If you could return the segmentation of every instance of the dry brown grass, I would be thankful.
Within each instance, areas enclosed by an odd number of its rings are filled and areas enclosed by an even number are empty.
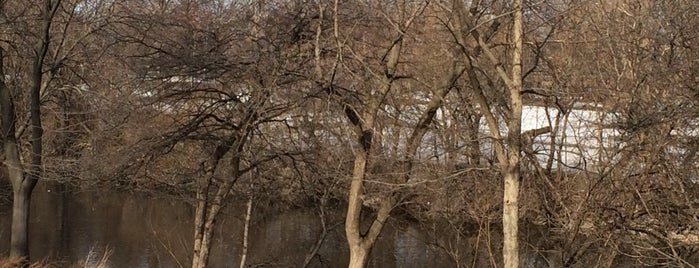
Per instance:
[[[63,267],[78,268],[106,268],[110,267],[108,260],[111,254],[111,250],[107,249],[101,254],[92,249],[88,253],[88,254],[83,260],[79,262],[74,264],[66,265],[60,262],[56,262],[42,261],[31,263],[27,268],[59,268]],[[15,268],[22,267],[23,262],[24,263],[22,258],[0,258],[0,268]]]
[[[101,255],[93,249],[91,249],[85,259],[76,264],[71,266],[73,268],[106,268],[110,267],[108,260],[112,252],[110,249],[105,249]]]
[[[13,268],[22,267],[23,262],[24,263],[22,258],[3,258],[5,259],[0,259],[0,268]],[[60,267],[59,265],[42,261],[41,262],[37,262],[33,263],[28,266],[30,268],[56,268]]]

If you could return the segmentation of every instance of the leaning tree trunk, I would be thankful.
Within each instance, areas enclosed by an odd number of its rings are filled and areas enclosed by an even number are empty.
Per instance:
[[[197,194],[197,203],[195,213],[195,230],[194,245],[192,263],[192,268],[207,268],[210,252],[213,232],[216,220],[223,206],[223,202],[227,197],[237,179],[241,177],[241,162],[240,155],[243,149],[245,142],[245,138],[252,128],[246,128],[245,132],[242,136],[234,137],[222,141],[215,150],[209,163],[205,163],[205,173],[198,187]],[[220,161],[233,147],[234,149],[231,158],[232,175],[222,183],[214,193],[211,193],[214,180],[215,173]],[[253,122],[249,120],[246,124]]]
[[[220,161],[230,150],[233,144],[233,138],[222,142],[215,150],[209,163],[205,163],[204,176],[199,182],[197,193],[194,224],[195,230],[194,245],[192,263],[192,268],[203,268],[207,266],[210,252],[211,242],[215,220],[222,206],[222,201],[232,185],[228,180],[221,186],[212,198],[210,193],[215,173]]]
[[[198,200],[202,205],[197,205],[195,223],[195,240],[194,253],[192,265],[193,268],[203,268],[207,267],[210,253],[213,232],[214,230],[215,222],[223,206],[223,200],[225,200],[235,181],[235,179],[231,180],[228,180],[218,188],[212,200]]]
[[[210,174],[206,172],[203,184],[197,191],[197,195],[194,224],[195,230],[194,244],[192,262],[192,268],[205,268],[208,261],[208,251],[209,245],[204,240],[205,233],[207,233],[206,214],[209,199],[208,194],[211,182],[211,176],[213,176],[213,170]],[[209,230],[211,227],[209,223]]]
[[[361,124],[356,124],[360,138],[361,147],[355,156],[354,165],[351,180],[348,201],[348,207],[346,216],[345,227],[346,236],[350,253],[349,268],[363,268],[367,261],[368,254],[380,232],[384,222],[387,218],[389,213],[382,212],[383,206],[377,214],[376,219],[372,224],[368,233],[362,236],[360,229],[361,220],[362,200],[360,196],[363,190],[364,179],[366,172],[367,160],[371,146],[373,133],[370,129],[363,129]],[[365,115],[364,122],[368,125],[373,125],[373,115],[370,113]]]
[[[227,181],[217,190],[212,200],[197,200],[204,205],[197,205],[195,223],[195,243],[193,260],[192,265],[193,268],[203,268],[207,267],[210,254],[211,245],[215,222],[223,206],[223,201],[226,197],[232,186],[232,182]]]
[[[374,220],[372,222],[366,234],[362,235],[360,231],[362,202],[360,196],[363,186],[362,186],[366,170],[367,158],[371,142],[371,132],[363,137],[369,140],[364,140],[365,146],[362,151],[357,153],[355,157],[355,161],[350,188],[348,205],[348,209],[346,217],[345,228],[350,253],[349,268],[364,268],[367,262],[369,253],[378,237],[385,223],[388,219],[394,202],[391,199],[383,198]]]

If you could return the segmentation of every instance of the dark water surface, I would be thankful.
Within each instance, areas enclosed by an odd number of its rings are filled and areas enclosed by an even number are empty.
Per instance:
[[[93,251],[95,259],[106,249],[111,250],[110,267],[140,268],[149,267],[190,267],[193,232],[193,207],[182,200],[129,193],[107,192],[66,193],[57,186],[53,190],[40,183],[34,192],[30,225],[30,253],[33,260],[61,261],[65,263],[76,263],[83,260]],[[492,267],[492,261],[501,266],[499,255],[494,261],[488,258],[490,249],[497,255],[501,242],[498,229],[490,229],[491,236],[464,235],[456,248],[443,243],[435,247],[434,236],[453,237],[453,230],[434,229],[430,232],[418,224],[403,223],[398,226],[389,221],[371,252],[368,267],[388,268],[457,267],[446,252],[461,254],[460,267]],[[314,209],[278,210],[258,208],[254,210],[251,224],[247,267],[300,267],[321,233],[321,222]],[[222,212],[215,229],[209,267],[239,267],[244,225],[245,202],[234,202]],[[333,225],[316,256],[308,267],[347,267],[348,255],[341,215],[336,215],[335,219],[329,219],[328,225]],[[539,227],[522,226],[520,230],[524,239],[521,258],[521,267],[562,267],[562,263],[548,263],[561,257],[553,250],[534,250],[545,247],[548,240],[546,232]],[[0,198],[0,256],[8,256],[11,210],[8,198]],[[616,261],[614,267],[635,267]],[[574,267],[594,267],[594,265],[582,263]],[[485,246],[484,239],[490,239],[491,249]],[[473,259],[474,252],[478,252],[476,260]]]
[[[34,191],[30,224],[30,253],[33,260],[45,260],[75,263],[84,260],[93,251],[97,257],[107,249],[111,250],[110,267],[140,268],[145,267],[190,267],[193,230],[193,207],[182,200],[163,197],[159,198],[138,194],[111,192],[93,192],[67,193],[56,186],[49,187],[40,183]],[[402,223],[399,227],[389,221],[371,252],[368,267],[417,267],[457,267],[447,251],[461,255],[459,267],[491,267],[494,261],[496,266],[501,265],[498,255],[496,260],[488,259],[489,251],[498,254],[501,241],[498,228],[492,227],[490,234],[478,237],[475,233],[464,233],[455,248],[446,243],[435,246],[434,237],[448,237],[454,242],[454,230],[446,230],[435,227],[430,232],[418,224]],[[300,267],[321,233],[321,226],[316,211],[309,209],[284,210],[262,209],[258,207],[254,211],[251,223],[247,267]],[[222,213],[216,224],[209,267],[239,267],[244,224],[245,202],[232,202]],[[540,250],[552,247],[546,229],[534,226],[520,226],[522,241],[521,267],[563,267],[558,250]],[[327,223],[333,225],[316,256],[308,267],[347,267],[348,255],[341,215],[337,215]],[[0,194],[0,256],[8,256],[11,213],[6,186],[4,195]],[[633,262],[615,259],[613,267],[636,267]],[[589,262],[583,261],[573,267],[594,267],[598,257],[593,255]],[[486,247],[484,238],[489,240],[490,248]],[[479,252],[474,261],[474,252]]]
[[[84,259],[91,250],[99,254],[108,248],[113,252],[110,258],[111,267],[189,267],[193,233],[192,224],[193,209],[186,202],[165,198],[156,198],[123,193],[100,193],[88,192],[73,194],[64,194],[41,185],[34,192],[30,225],[30,251],[33,259],[61,260],[72,263]],[[311,210],[294,210],[281,213],[255,213],[250,232],[248,267],[300,267],[306,255],[315,243],[321,231],[319,217]],[[447,255],[423,242],[423,233],[416,227],[395,228],[389,225],[384,231],[372,253],[369,267],[454,267]],[[217,223],[210,263],[210,267],[238,267],[241,253],[244,209],[241,205],[228,207]],[[342,224],[330,231],[311,267],[346,267],[348,255]],[[6,256],[8,251],[11,209],[6,204],[0,208],[0,253]]]

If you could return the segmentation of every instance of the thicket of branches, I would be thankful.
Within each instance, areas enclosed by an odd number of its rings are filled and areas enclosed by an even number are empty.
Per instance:
[[[432,234],[430,243],[448,253],[458,267],[502,266],[499,232],[503,207],[503,181],[498,149],[509,139],[505,128],[513,103],[507,96],[510,85],[501,67],[512,64],[512,1],[227,1],[221,0],[141,1],[61,0],[52,21],[46,57],[41,64],[40,100],[43,123],[43,180],[59,181],[80,188],[101,187],[178,195],[196,206],[193,267],[206,267],[213,224],[222,207],[231,202],[260,201],[282,206],[312,207],[328,218],[330,212],[349,213],[345,226],[349,243],[370,247],[386,221],[420,223]],[[546,107],[546,127],[521,133],[520,229],[543,230],[546,240],[520,235],[521,251],[535,251],[557,267],[613,267],[621,262],[652,266],[695,267],[699,260],[699,184],[699,172],[699,3],[691,0],[663,1],[544,0],[524,1],[523,82],[522,98],[525,106]],[[14,101],[20,158],[30,160],[32,136],[29,105],[30,69],[40,35],[39,7],[2,1],[2,80]],[[577,120],[575,110],[595,111],[599,118],[585,118],[596,146],[593,151],[580,140],[570,139],[569,123]],[[359,235],[360,220],[368,220],[369,230]],[[563,158],[576,154],[579,162],[572,166]]]

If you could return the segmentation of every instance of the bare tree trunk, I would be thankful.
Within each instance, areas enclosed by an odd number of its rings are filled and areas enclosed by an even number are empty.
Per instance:
[[[194,253],[192,268],[203,268],[207,267],[208,263],[208,259],[210,254],[211,243],[211,239],[214,229],[214,223],[217,216],[221,208],[221,203],[217,203],[216,201],[212,201],[210,206],[206,212],[206,217],[204,220],[200,220],[200,226],[201,231],[198,243],[194,242],[199,246],[194,248]]]
[[[350,253],[349,268],[362,268],[366,265],[368,254],[381,231],[385,222],[388,218],[393,205],[389,199],[383,198],[381,205],[374,220],[373,220],[367,233],[362,236],[361,231],[361,213],[363,202],[360,196],[363,191],[363,187],[369,155],[374,144],[374,124],[375,114],[381,103],[371,95],[361,116],[355,108],[345,103],[345,111],[350,122],[354,125],[355,133],[359,143],[358,149],[355,153],[355,157],[348,197],[348,205],[345,223],[346,236]],[[385,67],[388,74],[393,76],[402,47],[402,34],[392,45],[387,52]],[[379,91],[379,96],[389,93],[393,80],[385,79]],[[334,2],[335,18],[337,20],[338,0]],[[337,24],[334,28],[337,32]]]
[[[204,180],[203,185],[199,186],[197,193],[197,202],[195,210],[195,216],[194,221],[195,233],[193,254],[192,263],[192,268],[199,267],[205,267],[205,261],[201,251],[203,244],[204,226],[205,226],[204,222],[206,218],[206,213],[208,198],[208,194],[211,182],[211,176],[213,176],[213,171],[210,171],[210,175],[208,171]]]
[[[227,140],[218,145],[208,163],[203,163],[204,174],[199,183],[197,193],[197,203],[195,211],[195,232],[192,265],[193,268],[203,268],[207,266],[210,247],[210,238],[213,232],[214,222],[220,210],[222,201],[233,182],[228,181],[221,185],[212,200],[210,196],[211,187],[215,173],[220,161],[227,152],[232,148],[233,140]]]
[[[369,248],[362,246],[358,246],[354,248],[350,248],[350,256],[348,268],[361,268],[365,267],[368,259],[368,252]]]
[[[246,113],[245,119],[239,124],[243,126],[241,131],[226,138],[221,138],[219,146],[217,145],[208,163],[203,163],[203,167],[205,175],[199,186],[197,205],[195,213],[195,238],[192,263],[192,267],[203,268],[207,266],[211,245],[211,240],[213,233],[216,220],[224,204],[224,202],[236,181],[245,173],[251,170],[251,166],[241,171],[241,155],[249,135],[252,131],[256,118],[254,109],[250,108]],[[214,178],[216,171],[221,159],[232,150],[229,163],[232,171],[222,183],[218,182],[218,187],[211,187],[215,184]],[[262,104],[269,96],[265,95]],[[215,193],[211,192],[216,189]]]
[[[466,61],[471,66],[466,70],[477,103],[485,119],[491,134],[495,140],[494,149],[504,180],[503,203],[503,259],[505,268],[514,268],[519,267],[518,222],[518,202],[520,171],[521,146],[522,86],[522,70],[521,61],[523,44],[522,39],[523,31],[522,0],[515,0],[513,4],[513,25],[511,34],[512,48],[512,63],[510,73],[506,68],[477,29],[475,19],[472,13],[477,11],[477,3],[472,3],[472,7],[468,11],[464,6],[462,1],[454,1],[456,19],[458,30],[454,32],[455,37],[462,47],[471,44],[477,46],[489,60],[508,91],[510,107],[507,116],[507,136],[503,138],[497,118],[490,109],[490,106],[484,94],[484,90],[477,74],[472,55],[466,55]],[[466,35],[470,35],[474,39],[470,42],[466,41]]]
[[[4,50],[0,49],[0,95],[1,123],[2,144],[4,157],[4,164],[7,168],[9,178],[12,184],[13,192],[13,213],[10,255],[13,258],[24,258],[28,257],[28,224],[30,196],[34,183],[26,180],[20,158],[17,141],[15,136],[16,130],[16,116],[14,108],[14,102],[7,86],[4,81],[5,76],[4,71]]]
[[[207,220],[203,221],[202,230],[200,240],[198,244],[200,248],[195,248],[195,255],[193,259],[193,263],[192,268],[203,268],[207,267],[209,254],[210,245],[209,234],[212,232],[213,224]]]
[[[350,252],[349,268],[360,268],[364,267],[368,253],[368,249],[373,245],[363,242],[365,238],[361,236],[360,229],[362,202],[360,195],[362,191],[362,187],[364,176],[366,170],[367,158],[368,152],[357,152],[355,156],[354,167],[353,169],[349,194],[348,207],[346,218],[345,227],[346,235]]]
[[[197,206],[197,210],[202,209],[204,212],[196,211],[196,216],[201,218],[196,218],[195,221],[199,224],[195,225],[196,230],[195,245],[192,266],[194,268],[203,268],[207,267],[210,253],[211,243],[211,239],[214,229],[215,221],[222,207],[222,201],[227,195],[223,193],[230,191],[232,182],[223,184],[216,193],[213,200],[203,202],[205,206]]]
[[[349,268],[363,268],[366,264],[368,255],[389,216],[395,202],[391,197],[382,198],[379,209],[366,234],[362,235],[360,230],[361,218],[361,211],[363,202],[360,196],[363,186],[364,179],[366,172],[367,159],[372,142],[372,134],[371,130],[365,130],[361,136],[362,149],[356,153],[349,194],[348,207],[345,224],[345,229],[350,253]],[[373,116],[370,114],[365,114],[365,121],[369,124],[373,124]]]
[[[29,259],[28,226],[31,194],[42,172],[42,157],[43,151],[42,144],[43,130],[41,118],[41,90],[43,79],[43,66],[50,41],[50,30],[53,18],[60,5],[61,0],[46,0],[42,2],[40,38],[34,51],[35,52],[30,75],[31,80],[30,89],[30,103],[31,137],[29,141],[31,145],[31,164],[27,173],[22,166],[19,150],[19,146],[16,135],[16,112],[14,108],[14,102],[5,82],[4,65],[4,54],[0,48],[0,107],[2,120],[0,130],[2,130],[3,150],[5,161],[13,188],[13,212],[10,256],[14,258],[23,258],[27,266]]]
[[[523,42],[522,41],[522,25],[523,21],[522,14],[522,0],[514,0],[514,18],[512,34],[512,40],[514,44],[512,59],[511,85],[509,89],[511,111],[508,123],[508,135],[507,139],[508,147],[508,161],[505,172],[504,177],[503,216],[503,231],[504,239],[503,252],[504,268],[519,268],[518,222],[519,217],[518,210],[518,202],[520,171],[521,131],[522,103],[521,91],[522,89],[522,67],[521,63]]]
[[[28,259],[29,255],[28,233],[29,213],[31,194],[31,189],[35,183],[30,182],[25,180],[25,181],[20,188],[14,191],[12,222],[12,228],[10,255],[11,258],[24,258]]]
[[[245,266],[248,252],[249,232],[250,223],[252,210],[253,199],[252,196],[250,196],[247,203],[246,213],[244,226],[243,239],[243,243],[240,263],[239,267],[244,268]]]

